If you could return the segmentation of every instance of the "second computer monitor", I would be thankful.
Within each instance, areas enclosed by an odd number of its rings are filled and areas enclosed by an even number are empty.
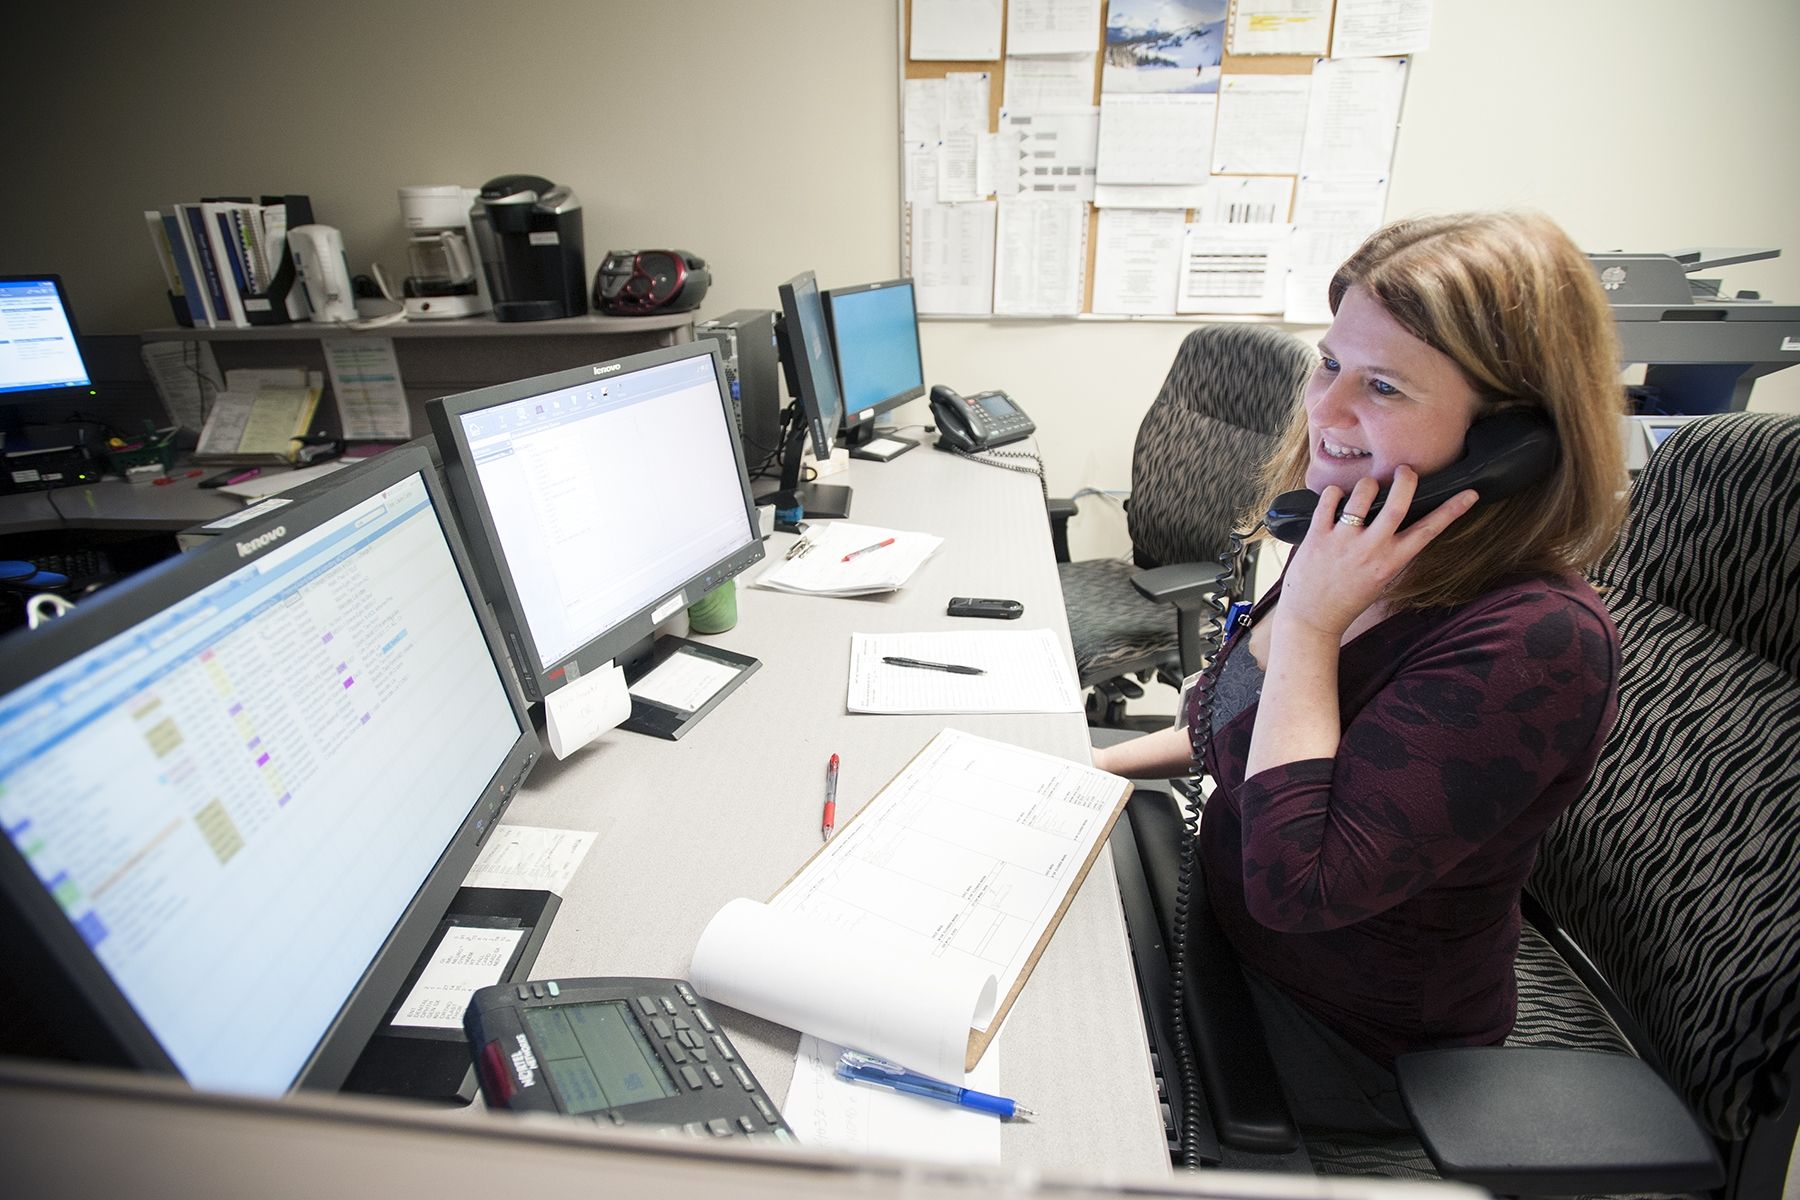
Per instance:
[[[784,364],[788,368],[790,385],[810,430],[815,455],[822,460],[830,456],[845,409],[838,389],[837,372],[816,278],[809,270],[778,286],[783,315],[782,337],[786,351]]]
[[[426,406],[471,549],[504,626],[527,694],[535,700],[615,660],[633,683],[686,641],[653,638],[655,626],[761,558],[763,547],[715,342],[707,340],[434,400]],[[662,714],[654,703],[634,699],[634,716],[624,727],[675,736],[702,713]],[[644,722],[667,715],[666,728],[650,729]]]
[[[925,389],[913,285],[909,278],[827,290],[823,294],[825,311],[834,349],[844,409],[844,442],[853,448],[866,444],[874,434],[874,418],[924,394]]]

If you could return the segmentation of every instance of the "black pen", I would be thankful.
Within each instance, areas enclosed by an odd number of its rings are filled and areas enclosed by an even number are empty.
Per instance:
[[[966,665],[941,663],[896,656],[884,656],[882,660],[886,664],[903,667],[934,670],[967,675],[984,675],[986,670]]]

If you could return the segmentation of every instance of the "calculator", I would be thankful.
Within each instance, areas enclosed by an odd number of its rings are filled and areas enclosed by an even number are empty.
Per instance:
[[[484,987],[474,992],[463,1020],[482,1090],[489,1107],[560,1113],[618,1125],[645,1124],[678,1129],[701,1137],[793,1140],[792,1131],[688,982],[678,979],[609,977],[533,981]]]

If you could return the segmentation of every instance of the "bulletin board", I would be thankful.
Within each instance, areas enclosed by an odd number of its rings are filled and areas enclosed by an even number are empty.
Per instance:
[[[1301,324],[1329,323],[1325,289],[1335,267],[1382,222],[1411,58],[1429,45],[1431,0],[900,0],[901,261],[914,282],[920,316],[1262,318]]]

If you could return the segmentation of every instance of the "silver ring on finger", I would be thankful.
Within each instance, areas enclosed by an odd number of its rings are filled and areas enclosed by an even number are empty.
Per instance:
[[[1362,527],[1368,524],[1367,518],[1347,512],[1338,515],[1337,523],[1357,527]]]

